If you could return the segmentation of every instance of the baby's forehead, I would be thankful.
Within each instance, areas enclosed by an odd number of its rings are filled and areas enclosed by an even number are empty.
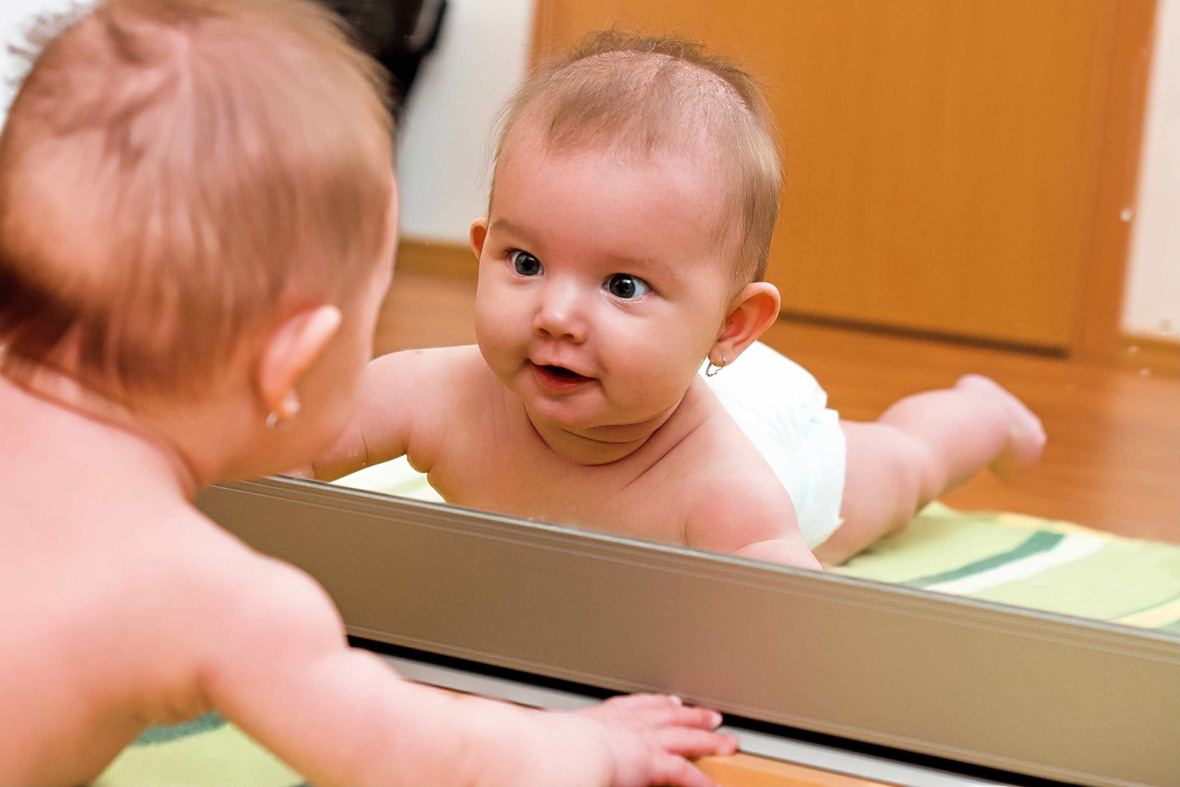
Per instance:
[[[663,254],[672,237],[696,248],[720,248],[727,257],[738,225],[734,198],[737,186],[717,150],[674,147],[637,148],[603,138],[586,138],[578,144],[553,145],[546,139],[543,128],[536,124],[515,129],[503,148],[493,183],[489,216],[494,226],[526,227],[528,232],[564,233],[583,230],[585,223],[572,218],[604,220],[612,212],[600,210],[601,205],[619,203],[621,191],[633,199],[637,190],[641,192],[640,202],[631,204],[659,206],[659,212],[649,216],[648,228],[665,228],[643,236],[652,239],[652,254]],[[608,221],[616,235],[623,225]],[[594,232],[603,232],[604,225],[599,223]],[[641,209],[627,217],[644,215]]]
[[[675,137],[669,136],[645,142],[626,135],[586,133],[582,135],[564,135],[555,139],[543,117],[530,116],[526,113],[520,117],[506,135],[500,150],[493,176],[493,185],[510,168],[516,173],[527,173],[547,164],[577,159],[595,160],[606,166],[618,166],[666,172],[670,178],[690,171],[701,188],[728,190],[733,186],[733,173],[726,160],[721,147],[701,133],[691,132]]]
[[[618,202],[623,192],[633,196],[640,191],[642,202],[664,206],[666,212],[654,218],[662,225],[691,223],[693,234],[710,243],[720,240],[734,224],[734,199],[738,184],[716,149],[688,145],[638,148],[615,139],[586,137],[575,144],[555,144],[546,138],[543,128],[521,126],[504,147],[493,178],[490,211],[493,216],[506,212],[537,211],[550,215],[557,205],[582,206],[586,216],[595,215],[594,203]]]

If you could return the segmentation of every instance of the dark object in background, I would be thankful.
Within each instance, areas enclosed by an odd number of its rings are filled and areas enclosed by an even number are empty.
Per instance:
[[[438,40],[448,0],[318,0],[323,4],[342,16],[353,28],[360,46],[390,71],[393,105],[399,115],[424,58],[435,46]]]

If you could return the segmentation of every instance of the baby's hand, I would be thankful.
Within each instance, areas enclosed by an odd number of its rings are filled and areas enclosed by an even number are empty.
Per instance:
[[[684,706],[678,698],[659,694],[643,694],[614,697],[599,705],[569,714],[575,719],[594,723],[585,733],[595,735],[601,749],[595,756],[606,768],[602,783],[623,787],[645,787],[649,785],[680,785],[684,787],[710,787],[714,782],[688,760],[700,757],[733,754],[737,748],[736,737],[715,732],[722,718],[716,711]],[[577,778],[572,770],[566,770],[565,778]],[[566,762],[566,768],[578,768],[574,762]]]

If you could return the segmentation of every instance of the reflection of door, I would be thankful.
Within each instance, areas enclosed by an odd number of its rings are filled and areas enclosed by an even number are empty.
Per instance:
[[[784,311],[817,317],[1063,349],[1073,346],[1083,315],[1082,297],[1094,242],[1106,100],[1113,59],[1116,0],[963,0],[954,3],[925,0],[737,0],[540,0],[537,46],[544,52],[571,42],[582,32],[616,23],[649,32],[671,31],[708,42],[712,50],[735,55],[762,77],[786,143],[787,196],[767,275],[784,292]]]

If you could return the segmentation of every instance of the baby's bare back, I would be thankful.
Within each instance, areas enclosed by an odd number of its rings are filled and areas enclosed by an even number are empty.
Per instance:
[[[795,527],[788,495],[763,459],[705,385],[697,379],[674,413],[632,455],[601,465],[582,465],[553,451],[532,426],[520,400],[500,383],[473,348],[455,348],[438,355],[439,368],[422,379],[440,381],[430,395],[415,397],[421,409],[414,417],[414,433],[407,450],[412,465],[428,472],[431,483],[448,502],[554,523],[586,527],[614,534],[731,553],[750,543],[776,537],[775,530]]]
[[[261,560],[192,509],[177,488],[160,482],[162,469],[131,440],[108,428],[17,396],[8,387],[0,392],[6,410],[0,430],[25,447],[0,456],[0,647],[6,665],[0,673],[0,782],[8,784],[73,784],[90,780],[150,723],[177,723],[208,710],[199,679],[204,654],[217,639],[227,600],[209,591],[227,574]]]

